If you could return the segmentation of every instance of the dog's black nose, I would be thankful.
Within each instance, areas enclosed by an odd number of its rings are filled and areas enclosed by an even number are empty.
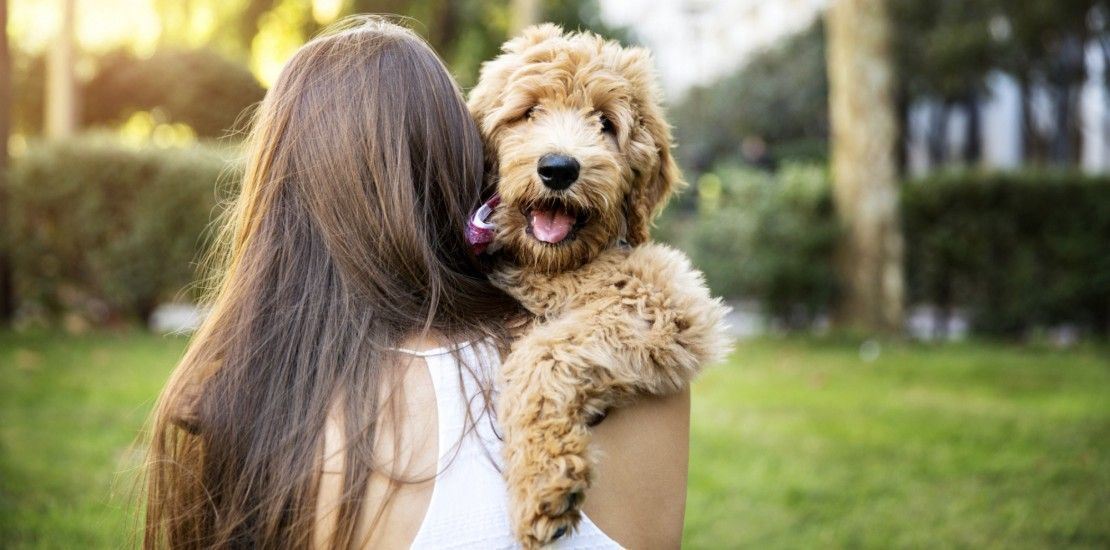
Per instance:
[[[553,190],[564,190],[577,180],[579,173],[580,165],[577,160],[569,156],[558,154],[546,154],[539,159],[537,170],[543,184]]]

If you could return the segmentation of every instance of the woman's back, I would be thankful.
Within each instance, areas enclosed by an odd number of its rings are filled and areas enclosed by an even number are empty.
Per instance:
[[[367,547],[458,548],[515,548],[507,512],[507,492],[500,470],[500,440],[494,416],[487,405],[493,398],[488,394],[498,363],[497,351],[486,342],[475,343],[403,351],[411,357],[404,380],[404,411],[399,416],[409,421],[394,441],[380,441],[376,454],[383,463],[394,465],[393,476],[407,480],[382,509],[366,508],[358,539]],[[684,507],[688,409],[686,395],[661,402],[647,403],[617,412],[596,430],[602,454],[597,488],[588,492],[584,516],[575,532],[555,542],[554,548],[678,547]],[[333,449],[321,488],[318,515],[325,519],[319,536],[326,537],[328,511],[339,504],[338,479],[342,469],[341,430],[329,430],[329,447]],[[380,465],[381,479],[371,481],[370,497],[389,484]],[[591,519],[596,516],[620,540],[619,544]]]
[[[209,313],[163,391],[153,419],[147,465],[145,547],[199,548],[306,548],[327,539],[333,547],[352,547],[367,513],[386,501],[405,506],[426,498],[420,485],[381,484],[380,453],[408,462],[431,456],[431,464],[383,464],[383,469],[435,475],[435,442],[418,436],[436,431],[435,418],[397,416],[418,394],[382,400],[384,389],[420,386],[398,378],[407,373],[393,349],[409,334],[433,331],[459,338],[489,337],[505,345],[507,319],[519,314],[519,307],[485,278],[463,234],[470,209],[480,202],[484,181],[483,144],[455,81],[436,53],[412,31],[376,18],[357,18],[304,45],[287,63],[255,113],[238,197],[218,238],[216,285],[207,303]],[[342,502],[331,514],[332,534],[323,540],[316,526],[327,431],[338,430],[346,452],[338,487]],[[403,526],[402,515],[387,522]]]

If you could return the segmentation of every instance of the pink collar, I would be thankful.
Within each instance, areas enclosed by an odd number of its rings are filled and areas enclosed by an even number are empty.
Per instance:
[[[472,252],[476,255],[482,255],[495,238],[496,226],[488,220],[500,201],[500,196],[495,194],[478,208],[471,216],[465,229],[465,236]]]

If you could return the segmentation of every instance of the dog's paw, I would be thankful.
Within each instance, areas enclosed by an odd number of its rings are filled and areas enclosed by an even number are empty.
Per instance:
[[[518,470],[510,473],[511,481],[519,490],[515,492],[512,516],[515,530],[521,543],[527,548],[537,548],[551,543],[574,531],[581,517],[581,507],[585,491],[589,487],[591,471],[585,452],[585,440],[578,446],[569,441],[560,441],[553,444],[531,449],[534,453],[532,459],[520,464]],[[563,452],[551,454],[543,451],[557,449]]]
[[[524,514],[518,514],[516,521],[520,541],[525,548],[538,548],[551,544],[573,532],[581,518],[582,491],[575,491],[568,494],[552,494],[550,498],[539,503],[530,510],[522,510]]]

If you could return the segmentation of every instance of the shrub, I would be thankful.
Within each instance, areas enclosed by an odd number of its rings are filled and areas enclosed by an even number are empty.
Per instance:
[[[1015,336],[1031,328],[1066,323],[1107,336],[1110,332],[1110,177],[1087,177],[1070,171],[1011,173],[945,173],[905,185],[903,196],[906,237],[908,290],[910,302],[934,304],[947,311],[957,307],[965,309],[974,330],[980,333]]]
[[[951,172],[904,184],[902,210],[906,244],[907,303],[935,305],[945,315],[960,309],[978,334],[1014,337],[1036,328],[1068,324],[1095,335],[1110,336],[1110,176],[1094,177],[1063,171],[1011,173]],[[668,212],[660,223],[659,237],[686,250],[705,273],[714,292],[725,297],[755,299],[766,312],[791,327],[805,326],[816,314],[830,309],[836,292],[832,257],[838,231],[831,206],[829,183],[823,169],[789,166],[775,174],[732,168],[721,169],[700,179],[697,215]]]
[[[664,224],[671,232],[670,240],[690,253],[696,265],[703,269],[713,292],[727,297],[757,299],[769,314],[790,326],[805,326],[831,302],[835,287],[831,259],[837,231],[832,215],[827,175],[822,168],[787,165],[776,175],[739,168],[726,168],[699,181],[698,189],[701,208],[696,221],[682,231],[682,222],[672,221]]]
[[[194,280],[196,260],[203,244],[204,229],[212,218],[217,201],[216,186],[222,175],[232,176],[227,155],[203,145],[184,149],[128,148],[106,138],[89,138],[32,147],[14,161],[11,182],[13,251],[16,287],[22,310],[52,316],[71,310],[98,321],[131,318],[146,319],[158,302],[173,298]]]

